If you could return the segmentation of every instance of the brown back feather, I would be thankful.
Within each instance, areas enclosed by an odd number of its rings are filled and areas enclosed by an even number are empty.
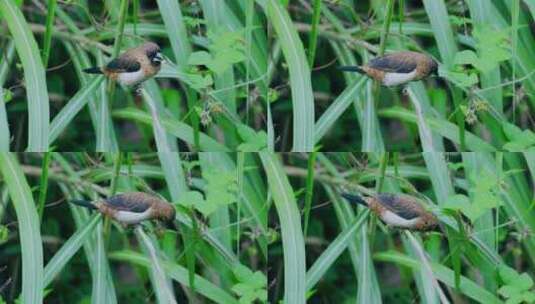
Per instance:
[[[383,193],[385,194],[379,194],[376,198],[377,202],[387,209],[406,219],[412,219],[422,215],[422,214],[427,212],[415,199],[405,195]]]

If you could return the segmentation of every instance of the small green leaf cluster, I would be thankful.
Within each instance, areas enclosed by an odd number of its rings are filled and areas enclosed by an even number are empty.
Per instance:
[[[183,206],[194,208],[205,216],[209,216],[221,206],[237,202],[237,182],[235,174],[220,171],[213,168],[208,168],[203,171],[203,176],[206,182],[205,191],[206,198],[205,199],[200,191],[188,191],[183,194],[180,201],[177,203]]]
[[[237,126],[237,130],[240,137],[244,142],[237,147],[238,151],[245,152],[255,152],[265,150],[267,141],[267,136],[266,132],[262,130],[258,132],[249,127],[242,124]]]
[[[486,212],[501,205],[501,200],[498,194],[500,187],[497,176],[488,170],[483,168],[477,175],[470,175],[471,185],[473,185],[469,191],[470,193],[469,197],[463,194],[456,194],[448,197],[444,209],[459,211],[474,222]]]
[[[503,149],[508,151],[513,152],[535,151],[535,133],[529,130],[522,130],[518,127],[510,123],[504,122],[502,126],[504,132],[506,136],[509,141],[503,147]]]
[[[209,47],[209,52],[205,51],[200,51],[194,52],[189,56],[188,63],[189,65],[198,66],[206,66],[211,71],[217,75],[221,75],[234,64],[244,61],[246,59],[243,35],[243,31],[239,31],[235,32],[225,32],[217,33],[209,32],[208,37],[211,43]]]
[[[499,66],[500,62],[511,59],[511,54],[508,43],[508,39],[509,29],[500,30],[496,30],[488,26],[479,25],[474,27],[473,31],[473,35],[476,41],[475,47],[476,51],[470,50],[463,50],[456,53],[454,59],[454,66],[448,69],[443,67],[439,70],[439,74],[460,86],[466,88],[473,86],[479,82],[478,74],[484,74]]]
[[[499,268],[499,274],[501,279],[504,284],[499,288],[498,293],[502,296],[507,299],[505,304],[533,303],[535,303],[535,292],[529,290],[533,288],[534,283],[530,276],[526,273],[520,274],[513,269],[505,265],[501,265]]]
[[[239,296],[240,296],[239,303],[243,304],[254,303],[256,299],[263,303],[267,303],[267,293],[266,289],[267,283],[267,279],[265,275],[260,271],[253,272],[248,268],[242,265],[238,265],[233,268],[233,273],[236,279],[240,282],[232,286],[232,290]]]

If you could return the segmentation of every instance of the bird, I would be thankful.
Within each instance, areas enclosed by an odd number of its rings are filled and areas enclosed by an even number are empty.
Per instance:
[[[130,225],[136,225],[145,220],[159,220],[170,224],[174,221],[176,213],[175,208],[167,202],[157,197],[141,192],[129,192],[112,196],[106,199],[92,201],[76,199],[77,200],[70,200],[71,203],[97,211],[104,215],[117,221],[126,227]]]
[[[82,70],[86,73],[93,74],[103,74],[107,77],[125,86],[132,86],[136,87],[144,81],[154,76],[160,71],[163,58],[158,45],[153,42],[147,42],[135,48],[129,49],[111,61],[106,65],[102,67],[93,67]]]
[[[395,86],[407,83],[411,81],[416,81],[427,77],[431,74],[436,74],[438,70],[438,63],[430,57],[421,53],[410,51],[402,51],[393,53],[372,59],[366,64],[362,66],[343,66],[339,67],[340,70],[348,72],[357,72],[366,75],[379,82],[384,86]]]
[[[438,226],[438,220],[432,213],[426,210],[423,206],[418,203],[416,198],[407,195],[384,193],[369,197],[364,198],[356,194],[344,193],[340,195],[350,202],[360,204],[367,207],[380,218],[383,222],[389,226],[396,228],[420,231],[427,231],[436,230]]]

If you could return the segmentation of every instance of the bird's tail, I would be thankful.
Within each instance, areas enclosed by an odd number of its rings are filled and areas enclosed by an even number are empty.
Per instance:
[[[355,194],[343,193],[341,193],[341,196],[345,198],[347,200],[352,203],[357,203],[366,206],[368,206],[367,202],[360,196]]]
[[[74,200],[70,200],[71,203],[84,207],[88,208],[89,209],[97,209],[97,208],[91,201],[76,199]]]
[[[357,72],[363,74],[365,74],[365,72],[361,67],[357,66],[339,66],[338,69],[345,72]]]
[[[90,67],[92,68],[88,68],[83,70],[85,73],[94,74],[101,74],[103,73],[101,68],[99,67]]]

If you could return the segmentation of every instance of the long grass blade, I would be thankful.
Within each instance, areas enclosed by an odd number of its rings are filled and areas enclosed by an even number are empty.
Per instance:
[[[166,275],[160,262],[160,258],[158,252],[158,250],[154,243],[144,231],[142,227],[138,226],[135,230],[136,235],[139,240],[142,247],[146,255],[149,256],[151,265],[150,269],[151,277],[154,282],[155,290],[157,297],[159,303],[172,304],[177,303],[174,294],[173,290],[171,285],[167,282]]]
[[[450,24],[445,3],[443,0],[424,0],[423,3],[430,22],[441,57],[443,63],[447,68],[452,68],[453,66],[455,54],[457,53],[458,49]],[[461,150],[465,150],[465,129],[464,118],[461,111],[456,111],[456,118],[458,127]],[[461,93],[459,89],[452,87],[453,101],[456,109],[460,108],[461,100]]]
[[[322,115],[319,119],[316,124],[315,134],[314,139],[317,144],[321,139],[328,131],[334,124],[337,120],[351,104],[354,100],[354,96],[361,88],[366,82],[366,78],[361,78],[361,79],[348,86],[336,99]]]
[[[429,127],[435,132],[457,144],[461,144],[461,140],[459,134],[459,128],[455,125],[443,119],[438,118],[424,117],[424,119]],[[480,151],[491,152],[496,151],[496,148],[479,137],[469,132],[465,132],[466,146],[470,151]],[[405,109],[397,107],[393,107],[385,110],[381,110],[379,114],[385,117],[395,117],[411,123],[417,123],[418,119],[416,114]]]
[[[27,151],[39,152],[48,150],[49,134],[49,100],[45,75],[45,70],[39,54],[38,46],[23,15],[13,0],[0,1],[0,10],[14,40],[18,55],[22,63],[24,74],[28,103],[27,105],[29,118],[28,143]]]
[[[4,99],[4,90],[0,85],[0,152],[9,152],[10,150],[10,134],[5,104]]]
[[[294,28],[289,15],[285,8],[281,5],[279,1],[269,1],[267,4],[267,14],[278,36],[283,53],[289,68],[291,90],[292,92],[293,114],[293,146],[292,151],[297,152],[313,151],[314,141],[314,101],[310,73],[310,69],[306,61],[306,57],[302,43]]]
[[[90,96],[96,92],[99,84],[104,80],[104,77],[100,76],[94,79],[86,86],[76,93],[76,95],[71,98],[67,104],[54,118],[50,126],[49,140],[52,144],[59,136],[68,126],[72,120],[89,101]]]
[[[97,226],[94,232],[96,236],[96,244],[94,257],[95,261],[94,260],[95,267],[93,275],[93,282],[91,300],[92,304],[102,303],[106,303],[108,300],[108,296],[106,284],[107,280],[107,258],[106,260],[104,241],[103,235],[104,231],[102,222],[98,222]]]
[[[463,276],[461,278],[460,290],[464,295],[480,303],[485,303],[502,304],[503,302],[493,294],[481,287],[473,281]],[[397,263],[397,264],[419,270],[422,266],[420,262],[405,255],[394,252],[385,252],[374,255],[375,259],[380,261]],[[439,280],[450,287],[454,287],[454,275],[452,270],[442,265],[430,262],[433,273],[437,278]]]
[[[305,296],[306,290],[305,246],[300,221],[300,215],[291,186],[276,154],[261,152],[260,155],[265,172],[267,176],[269,189],[274,202],[279,217],[283,247],[284,265],[284,301],[287,303],[304,304],[306,301]]]
[[[192,49],[182,13],[178,0],[157,0],[159,10],[165,25],[166,32],[169,38],[177,65],[180,70],[184,70],[187,64],[188,59]]]
[[[188,125],[175,119],[165,118],[161,118],[161,123],[167,132],[189,144],[194,145],[194,130]],[[134,120],[148,125],[152,125],[152,120],[150,114],[149,114],[137,109],[128,109],[117,110],[112,113],[113,116],[121,118]],[[200,148],[204,151],[230,151],[230,149],[219,143],[214,139],[203,133],[200,133]]]
[[[424,118],[431,115],[426,115],[430,107],[425,101],[422,97],[422,93],[425,94],[425,92],[421,86],[417,86],[417,84],[410,84],[408,89],[408,93],[411,99],[416,115],[417,119],[417,123],[419,131],[421,144],[424,152],[430,152],[434,151],[438,152],[443,151],[442,145],[438,142],[438,138],[432,134],[431,129]]]
[[[329,268],[348,246],[354,235],[361,227],[368,217],[369,211],[367,211],[362,213],[351,223],[347,229],[340,233],[332,243],[327,247],[310,268],[307,272],[306,279],[306,289],[310,291],[328,270]]]
[[[89,222],[84,225],[73,234],[54,255],[49,261],[44,269],[44,287],[45,289],[62,270],[69,261],[79,250],[88,239],[101,218],[100,213],[92,217]]]
[[[22,260],[22,290],[21,299],[22,303],[42,303],[43,299],[43,255],[42,240],[39,227],[39,219],[30,188],[24,175],[23,171],[14,154],[8,153],[0,153],[0,171],[7,187],[17,216]]]
[[[198,275],[195,275],[196,290],[207,298],[217,303],[226,304],[239,304],[238,300],[216,285]],[[163,269],[172,279],[186,286],[189,286],[188,271],[187,269],[177,264],[165,261],[160,261]],[[131,251],[122,251],[118,252],[114,252],[109,255],[111,259],[126,261],[149,268],[153,267],[149,258],[141,254]]]

